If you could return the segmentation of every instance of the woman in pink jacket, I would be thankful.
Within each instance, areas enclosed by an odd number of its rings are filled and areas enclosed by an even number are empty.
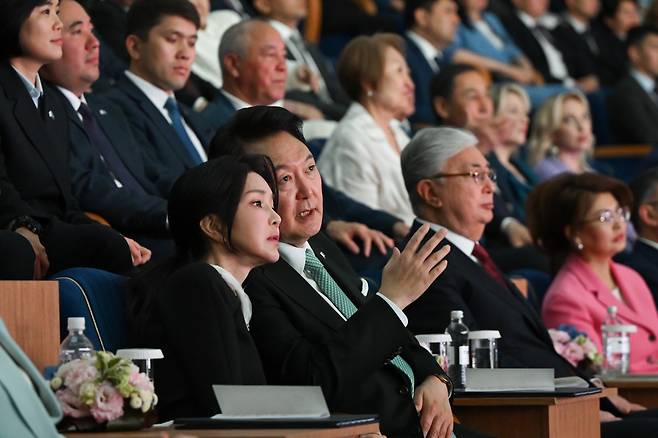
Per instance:
[[[542,304],[542,316],[547,327],[557,327],[561,324],[569,324],[586,333],[601,351],[601,327],[609,306],[616,305],[621,323],[637,325],[637,332],[631,335],[630,373],[658,372],[658,313],[650,291],[644,281],[636,271],[614,262],[612,258],[625,248],[627,223],[629,219],[628,207],[631,201],[631,193],[623,182],[598,174],[587,173],[583,174],[563,174],[538,186],[527,200],[528,222],[534,240],[549,253],[556,276],[549,289]]]

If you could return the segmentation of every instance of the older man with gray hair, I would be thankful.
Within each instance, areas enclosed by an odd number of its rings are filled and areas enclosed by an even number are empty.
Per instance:
[[[447,239],[452,248],[446,259],[449,265],[441,278],[434,282],[420,299],[405,309],[409,322],[409,328],[415,333],[442,333],[449,323],[451,310],[463,310],[465,323],[471,330],[490,329],[500,330],[502,337],[499,347],[499,366],[510,368],[554,368],[556,377],[577,375],[577,371],[556,353],[547,330],[536,312],[513,284],[507,280],[479,242],[486,224],[492,219],[493,197],[495,176],[487,161],[477,147],[477,139],[469,132],[454,128],[443,127],[422,129],[402,152],[401,161],[403,174],[412,204],[418,218],[412,229],[412,233],[424,223],[429,223],[432,230],[447,229]]]
[[[284,101],[285,88],[287,76],[286,57],[286,48],[278,32],[266,21],[259,19],[247,19],[232,26],[223,34],[219,49],[219,58],[223,81],[222,88],[213,100],[200,113],[217,129],[223,126],[236,111],[258,105],[268,105],[283,106],[303,119],[322,119],[322,115],[316,108],[300,102]]]

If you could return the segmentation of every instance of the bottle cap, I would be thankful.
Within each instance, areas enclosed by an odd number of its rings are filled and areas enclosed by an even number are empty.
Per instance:
[[[85,328],[85,318],[83,317],[69,317],[67,320],[67,329],[70,330],[75,329],[84,330]]]
[[[613,313],[617,313],[617,306],[613,305],[612,305],[608,307],[607,311],[609,314]]]
[[[463,318],[463,311],[461,310],[454,310],[450,312],[450,317],[451,319],[458,318]]]

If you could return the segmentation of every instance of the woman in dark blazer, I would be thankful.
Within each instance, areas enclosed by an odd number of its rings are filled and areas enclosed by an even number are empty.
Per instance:
[[[155,388],[159,398],[158,411],[161,420],[190,416],[209,416],[220,412],[212,388],[212,384],[265,384],[265,378],[258,353],[250,335],[251,303],[241,285],[252,268],[278,260],[279,217],[275,210],[276,190],[274,171],[268,158],[261,156],[232,157],[224,156],[191,169],[174,184],[170,196],[168,209],[170,228],[177,250],[175,256],[152,269],[133,282],[126,295],[128,319],[137,345],[163,349],[164,358],[154,365]]]
[[[74,266],[93,266],[117,272],[131,271],[133,265],[148,261],[148,251],[110,229],[94,223],[83,214],[71,193],[70,177],[68,172],[69,148],[67,118],[61,105],[48,89],[42,85],[38,72],[42,66],[62,57],[62,24],[57,15],[59,0],[5,0],[0,3],[0,140],[0,228],[16,231],[29,241],[37,258],[34,275],[38,278],[47,273]]]

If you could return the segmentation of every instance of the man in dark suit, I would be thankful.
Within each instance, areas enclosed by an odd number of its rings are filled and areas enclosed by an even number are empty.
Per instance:
[[[592,32],[591,23],[599,11],[599,0],[565,0],[566,10],[559,24],[553,31],[556,44],[562,54],[570,76],[575,78],[584,79],[591,83],[592,89],[587,91],[593,91],[599,87],[599,72],[597,60],[600,50]]]
[[[92,94],[85,94],[99,77],[99,42],[93,34],[90,18],[80,4],[73,0],[63,0],[60,4],[60,19],[63,24],[63,57],[43,68],[42,75],[57,87],[66,109],[70,131],[72,156],[70,162],[73,191],[83,210],[99,214],[109,222],[112,227],[145,243],[156,252],[173,250],[172,243],[166,238],[168,234],[166,222],[167,208],[166,200],[173,178],[166,178],[166,171],[155,166],[144,156],[145,148],[134,140],[128,121],[119,108],[107,101]],[[160,180],[160,188],[154,181]]]
[[[547,12],[548,0],[512,0],[514,11],[501,17],[503,23],[511,37],[529,60],[534,68],[540,73],[546,83],[558,83],[568,87],[577,86],[586,92],[595,91],[599,84],[587,77],[571,77],[560,48],[548,29],[539,22],[539,18]]]
[[[443,51],[453,42],[459,23],[456,3],[452,0],[407,0],[405,4],[405,24],[408,30],[405,35],[406,50],[405,55],[415,87],[415,99],[416,111],[410,118],[411,123],[425,125],[438,125],[438,119],[433,109],[430,94],[430,85],[432,78],[441,68],[450,62],[450,56]]]
[[[638,271],[649,287],[657,304],[658,302],[658,167],[647,170],[631,181],[630,186],[633,193],[633,209],[631,217],[638,235],[631,254],[622,256],[620,261]]]
[[[401,162],[404,179],[417,219],[412,229],[416,230],[427,223],[434,232],[446,232],[451,248],[446,272],[417,300],[405,309],[413,333],[442,333],[450,322],[450,312],[458,309],[464,311],[464,323],[472,330],[492,329],[499,330],[502,336],[498,345],[499,365],[505,368],[554,368],[556,377],[573,376],[586,377],[556,352],[548,332],[539,315],[511,282],[507,280],[479,242],[485,226],[492,218],[494,183],[488,162],[476,146],[478,139],[469,132],[449,127],[425,129],[417,134],[402,153]],[[610,413],[619,416],[638,416],[619,422],[602,422],[603,437],[650,436],[658,431],[658,419],[653,411],[633,413],[645,409],[614,395],[601,403],[606,412],[601,417],[611,419]]]
[[[194,59],[196,36],[199,25],[199,16],[193,4],[186,0],[135,0],[128,14],[126,46],[131,59],[130,67],[107,96],[121,107],[130,122],[137,140],[141,144],[148,146],[147,154],[171,174],[177,176],[207,159],[205,148],[215,131],[203,119],[176,100],[173,93],[184,86],[189,76]]]
[[[628,36],[628,54],[630,62],[630,70],[626,77],[615,86],[608,99],[608,112],[614,131],[616,140],[621,143],[658,143],[658,95],[656,91],[656,79],[658,75],[658,28],[648,25],[643,25],[630,30]]]
[[[385,270],[380,293],[372,294],[362,279],[355,275],[337,248],[320,230],[322,219],[322,191],[321,178],[299,128],[299,119],[288,113],[287,119],[279,118],[282,110],[263,106],[241,111],[237,117],[252,118],[252,123],[228,126],[223,132],[229,139],[228,127],[243,126],[251,131],[232,133],[235,139],[251,138],[249,142],[222,142],[226,147],[224,153],[264,153],[271,158],[275,166],[279,183],[280,247],[281,259],[276,263],[252,272],[245,283],[245,288],[253,303],[254,311],[250,328],[260,352],[268,382],[275,384],[313,384],[321,386],[331,410],[354,413],[375,412],[379,414],[382,431],[393,436],[419,436],[430,431],[442,437],[449,437],[452,424],[445,375],[420,347],[404,327],[404,319],[399,310],[423,290],[425,281],[439,274],[443,265],[436,265],[440,259],[426,260],[424,256],[428,247],[420,248],[414,258],[409,250],[415,248],[420,235],[399,255],[395,254]],[[259,128],[271,125],[262,121],[271,115],[280,121],[279,130],[273,133],[268,128],[259,135]],[[439,243],[433,238],[427,245],[434,247]],[[435,253],[444,256],[446,248]],[[234,144],[240,144],[242,150],[236,150]]]
[[[116,55],[126,62],[130,61],[125,45],[127,14],[134,0],[104,0],[100,1],[94,1],[90,7],[90,13],[97,31],[113,52]]]
[[[315,45],[305,41],[298,29],[301,22],[307,15],[307,2],[296,0],[252,0],[253,6],[256,14],[269,20],[270,24],[277,30],[285,44],[288,73],[285,97],[312,105],[321,110],[327,119],[340,120],[346,111],[350,103],[350,99],[343,91],[333,67],[328,60]]]

